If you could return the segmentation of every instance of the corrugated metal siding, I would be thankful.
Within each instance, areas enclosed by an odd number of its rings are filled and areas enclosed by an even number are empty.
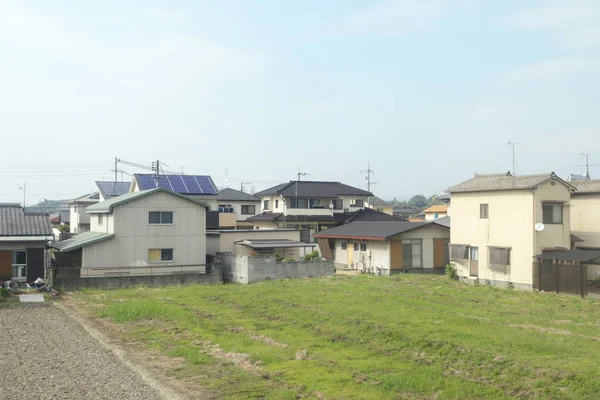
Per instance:
[[[168,265],[204,265],[206,256],[206,208],[188,201],[164,192],[158,193],[115,207],[113,214],[114,220],[114,238],[85,247],[83,253],[83,267],[114,267],[143,266],[148,265],[148,250],[155,248],[174,248],[174,263]],[[149,225],[148,220],[149,211],[173,211],[173,225]]]

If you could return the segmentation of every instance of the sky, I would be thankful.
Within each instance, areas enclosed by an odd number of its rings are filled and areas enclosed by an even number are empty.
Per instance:
[[[385,199],[436,194],[479,173],[506,172],[512,168],[512,151],[507,141],[516,143],[516,174],[555,172],[562,176],[584,172],[582,152],[591,153],[590,163],[600,163],[600,2],[593,0],[416,0],[196,1],[53,1],[0,0],[0,202],[22,202],[25,182],[28,205],[43,199],[70,199],[95,190],[94,180],[114,180],[114,157],[147,166],[157,158],[171,170],[211,175],[217,186],[239,188],[241,182],[251,182],[256,191],[296,178],[299,167],[305,180],[337,180],[364,189],[368,164],[374,172],[372,192]],[[129,173],[144,171],[123,164],[118,167]],[[590,172],[600,178],[600,166]]]

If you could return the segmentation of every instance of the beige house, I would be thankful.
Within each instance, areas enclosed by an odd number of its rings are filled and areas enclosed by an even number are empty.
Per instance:
[[[427,221],[435,220],[441,218],[448,216],[448,206],[446,205],[434,205],[422,211],[425,217],[423,218]]]
[[[354,222],[323,231],[315,235],[318,241],[321,253],[324,258],[333,260],[337,268],[347,268],[375,274],[386,275],[405,272],[436,272],[443,273],[445,265],[449,262],[448,247],[450,236],[450,227],[433,222],[380,221],[382,222]]]
[[[576,189],[553,173],[536,175],[516,176],[508,174],[478,175],[449,189],[452,199],[451,258],[457,268],[458,276],[464,279],[494,284],[511,284],[516,287],[526,289],[537,288],[538,271],[535,256],[547,251],[569,249],[571,245],[571,193]]]
[[[219,217],[219,228],[254,228],[253,224],[247,221],[247,219],[259,213],[261,200],[253,195],[230,188],[226,188],[219,191],[217,198]]]
[[[586,250],[600,250],[600,179],[584,179],[570,181],[578,190],[572,194],[571,201],[571,230],[574,248]],[[593,280],[600,278],[600,266],[590,265],[587,269],[587,278]]]
[[[394,207],[391,203],[384,200],[376,196],[370,196],[367,201],[367,207],[389,215],[394,215],[393,211]]]
[[[85,277],[168,274],[184,272],[205,272],[206,260],[206,216],[208,205],[162,188],[152,189],[128,193],[88,207],[86,211],[90,216],[91,230],[64,241],[55,242],[51,245],[57,250],[56,257],[59,273]]]

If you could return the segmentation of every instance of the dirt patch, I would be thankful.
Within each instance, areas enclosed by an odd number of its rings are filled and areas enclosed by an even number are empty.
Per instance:
[[[235,365],[254,375],[258,376],[262,375],[262,363],[253,361],[249,355],[245,353],[227,352],[221,348],[218,344],[214,344],[209,341],[204,342],[199,342],[193,343],[203,347],[202,353],[207,354],[218,359],[230,362]]]

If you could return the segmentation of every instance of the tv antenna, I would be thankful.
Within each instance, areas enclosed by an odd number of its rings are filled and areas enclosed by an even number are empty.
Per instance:
[[[514,175],[516,174],[515,169],[515,146],[519,144],[521,144],[521,142],[513,142],[509,140],[506,144],[510,147],[512,147],[512,174]]]
[[[240,183],[241,187],[240,185],[240,190],[241,192],[245,192],[245,185],[250,185],[253,183],[251,182],[242,182]]]
[[[585,175],[587,179],[590,179],[590,167],[596,167],[600,166],[600,164],[589,164],[589,156],[592,154],[590,153],[580,153],[580,155],[585,157],[586,161],[585,165],[578,165],[578,167],[585,167],[586,169],[586,173]]]

